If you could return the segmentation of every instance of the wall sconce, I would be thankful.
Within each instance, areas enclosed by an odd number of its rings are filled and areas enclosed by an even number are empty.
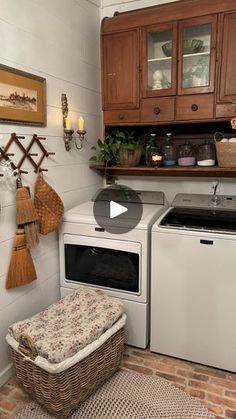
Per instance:
[[[71,119],[68,115],[68,103],[66,94],[63,93],[61,96],[61,102],[63,118],[63,129],[65,148],[68,152],[71,148],[71,142],[74,138],[75,144],[77,149],[82,149],[85,138],[86,131],[84,128],[84,119],[83,117],[79,117],[78,122],[78,130],[76,131],[78,135],[78,138],[80,142],[80,144],[78,145],[76,136],[73,136],[74,132],[72,128],[72,123]]]

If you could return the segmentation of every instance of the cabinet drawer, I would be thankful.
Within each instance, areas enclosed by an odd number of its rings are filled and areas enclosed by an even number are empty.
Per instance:
[[[214,95],[208,95],[202,94],[204,95],[196,95],[177,97],[176,102],[176,120],[193,120],[208,119],[213,118],[214,102]]]
[[[227,103],[223,104],[216,104],[216,118],[227,118],[235,116],[236,112],[236,105],[232,103]]]
[[[140,117],[139,110],[118,110],[116,111],[104,111],[103,116],[104,114],[104,123],[107,124],[112,123],[116,123],[120,124],[132,122],[139,122]]]
[[[141,122],[152,122],[173,121],[174,119],[174,113],[175,99],[173,98],[169,98],[151,99],[147,98],[149,99],[143,99],[141,102]]]

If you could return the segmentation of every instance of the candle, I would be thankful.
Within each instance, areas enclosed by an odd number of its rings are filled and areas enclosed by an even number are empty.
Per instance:
[[[65,120],[66,125],[66,129],[71,130],[72,128],[72,122],[70,117],[66,117]]]
[[[161,156],[157,154],[153,154],[151,157],[152,161],[156,162],[157,161],[162,160],[162,156]]]
[[[84,119],[81,115],[78,119],[78,130],[83,131],[84,129]]]

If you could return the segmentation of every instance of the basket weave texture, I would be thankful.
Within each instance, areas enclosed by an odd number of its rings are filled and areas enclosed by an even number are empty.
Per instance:
[[[92,394],[96,389],[115,373],[121,362],[124,346],[124,329],[123,327],[109,338],[97,349],[81,361],[64,371],[53,374],[46,371],[28,360],[21,354],[10,347],[14,366],[17,376],[26,391],[44,407],[48,411],[58,418],[63,419],[67,418],[73,410],[77,408],[79,404]]]
[[[139,165],[141,157],[141,149],[138,148],[133,150],[129,150],[122,148],[120,148],[119,153],[119,165],[122,166],[129,166],[131,167]]]
[[[235,168],[236,166],[236,143],[230,142],[221,142],[217,141],[215,142],[216,148],[217,158],[219,167],[231,168]]]
[[[53,231],[57,230],[61,222],[64,211],[63,203],[61,199],[53,188],[39,175],[36,181],[35,186],[34,203],[39,219],[39,230],[41,234],[45,235]]]

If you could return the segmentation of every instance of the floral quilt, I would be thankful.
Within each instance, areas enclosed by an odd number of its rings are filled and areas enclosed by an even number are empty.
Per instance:
[[[46,309],[28,319],[21,321],[15,323],[9,327],[9,333],[15,340],[19,342],[19,350],[34,359],[38,355],[55,364],[63,361],[68,358],[73,356],[87,345],[95,341],[121,317],[123,313],[123,306],[121,301],[108,296],[99,290],[93,290],[85,287],[77,290],[50,306]]]

